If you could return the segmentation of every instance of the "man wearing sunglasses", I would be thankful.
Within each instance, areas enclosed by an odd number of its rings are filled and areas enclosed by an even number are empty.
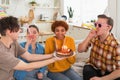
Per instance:
[[[110,79],[98,78],[101,77],[105,76],[120,68],[120,49],[119,44],[112,33],[111,32],[111,31],[113,27],[113,19],[110,17],[105,16],[107,15],[101,14],[103,15],[98,15],[98,19],[95,23],[96,30],[95,28],[95,30],[91,30],[87,37],[83,42],[79,44],[78,49],[79,52],[83,52],[85,51],[91,46],[90,56],[89,59],[83,69],[83,79],[86,80],[112,80],[109,78]],[[116,78],[118,79],[114,79],[116,80],[120,80],[120,78]]]

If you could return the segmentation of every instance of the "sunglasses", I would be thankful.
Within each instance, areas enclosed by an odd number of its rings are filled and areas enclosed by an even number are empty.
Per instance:
[[[102,24],[98,23],[94,23],[95,27],[98,27],[96,26],[101,27],[102,27]]]

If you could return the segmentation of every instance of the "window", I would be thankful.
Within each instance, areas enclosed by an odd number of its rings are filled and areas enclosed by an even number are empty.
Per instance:
[[[64,15],[68,16],[67,7],[70,7],[71,6],[73,10],[74,8],[74,14],[73,19],[74,17],[74,22],[85,22],[89,21],[94,20],[97,18],[97,15],[102,14],[104,13],[106,9],[108,4],[108,0],[64,0],[64,12],[63,10],[64,14]]]

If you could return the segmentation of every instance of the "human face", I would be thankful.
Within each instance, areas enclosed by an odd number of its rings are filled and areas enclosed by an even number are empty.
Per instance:
[[[65,28],[61,26],[59,26],[55,28],[55,34],[58,39],[64,39],[66,32]]]
[[[20,29],[16,32],[10,32],[10,37],[11,35],[12,40],[17,40],[18,38],[19,32],[20,34],[21,29]]]
[[[27,35],[28,39],[32,39],[32,41],[36,41],[37,39],[37,37],[39,34],[36,28],[32,27],[30,28],[29,29]]]
[[[108,24],[107,23],[107,19],[102,18],[98,18],[97,22],[95,24],[97,35],[100,36],[105,35],[109,32],[110,28]]]

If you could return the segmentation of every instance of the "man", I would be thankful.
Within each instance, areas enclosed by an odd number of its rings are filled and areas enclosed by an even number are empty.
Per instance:
[[[98,19],[96,23],[95,24],[96,30],[91,30],[89,34],[85,40],[81,43],[80,43],[78,47],[78,51],[81,52],[86,51],[91,45],[91,50],[89,59],[85,66],[84,65],[83,72],[83,76],[84,80],[90,80],[90,78],[92,78],[96,76],[99,77],[101,77],[109,74],[115,70],[119,69],[120,65],[119,66],[120,60],[119,56],[120,54],[120,47],[117,45],[119,45],[117,41],[111,32],[111,31],[113,27],[113,19],[110,19],[112,18],[105,16],[107,15],[101,14],[103,15],[98,15]],[[120,78],[119,78],[115,80],[120,80]],[[94,80],[96,78],[92,79]]]
[[[24,70],[28,71],[42,67],[54,62],[58,60],[60,60],[64,58],[59,58],[53,57],[53,54],[47,55],[31,54],[29,53],[24,49],[17,43],[18,35],[20,31],[20,28],[18,24],[18,19],[14,17],[10,16],[9,17],[5,17],[1,19],[0,20],[0,32],[1,36],[0,43],[0,80],[14,80],[13,76],[14,70]],[[20,56],[25,59],[31,62],[32,63],[26,63],[16,57]]]

